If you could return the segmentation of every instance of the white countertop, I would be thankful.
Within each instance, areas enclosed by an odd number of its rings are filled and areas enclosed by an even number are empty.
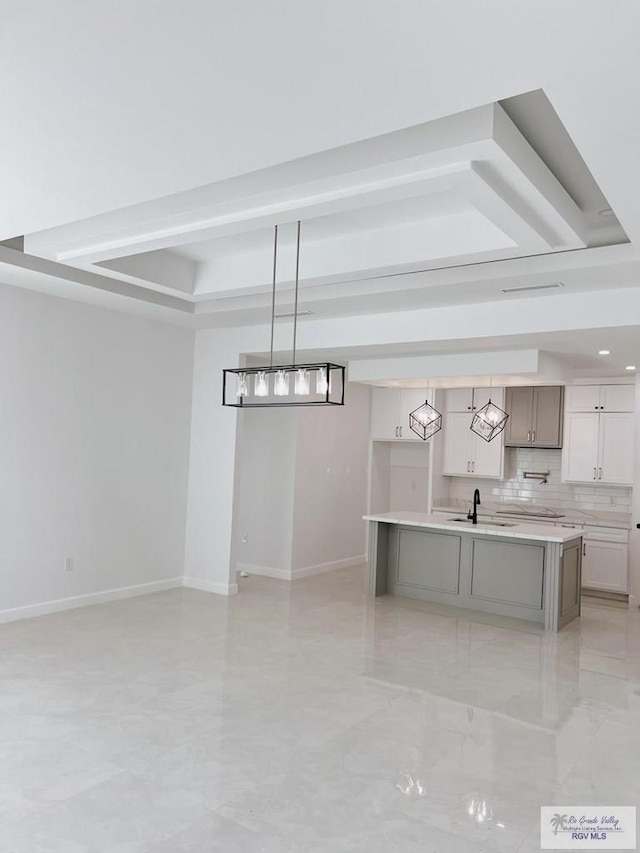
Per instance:
[[[432,514],[405,511],[363,516],[364,520],[433,529],[451,530],[478,535],[563,543],[571,540],[581,535],[580,531],[549,525],[519,523],[511,519],[507,522],[513,527],[492,526],[485,522],[479,517],[477,525],[473,525],[469,522],[457,522],[444,519],[441,514]]]
[[[559,514],[560,517],[549,517],[549,522],[559,524],[581,524],[587,526],[600,526],[624,529],[631,529],[631,516],[627,513],[608,510],[584,510],[572,507],[561,507],[553,506],[550,510]],[[478,516],[501,516],[509,519],[522,518],[526,524],[526,515],[511,515],[524,510],[534,520],[539,521],[546,519],[546,507],[533,504],[525,504],[514,502],[488,501],[478,506]],[[454,499],[442,505],[433,507],[433,511],[457,513],[466,513],[471,506],[471,501]]]

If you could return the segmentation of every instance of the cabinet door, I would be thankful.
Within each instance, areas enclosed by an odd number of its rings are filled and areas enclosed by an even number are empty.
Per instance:
[[[600,416],[597,412],[591,413],[578,413],[572,412],[565,415],[564,438],[562,456],[562,479],[566,481],[594,483],[597,479],[599,440],[599,424]]]
[[[471,412],[473,405],[473,389],[469,388],[456,388],[454,389],[447,389],[445,393],[445,407],[447,412]]]
[[[466,413],[449,413],[444,416],[443,439],[444,443],[443,462],[443,474],[457,476],[472,476],[471,470],[472,452],[472,442],[473,434],[470,430],[471,415]]]
[[[533,387],[514,387],[506,389],[506,396],[505,409],[509,415],[509,419],[505,428],[505,444],[509,446],[525,446],[531,444],[531,436],[533,416]]]
[[[428,393],[426,389],[405,389],[400,391],[399,398],[399,405],[398,422],[400,429],[400,438],[420,441],[424,440],[411,430],[409,424],[409,414],[424,403],[429,393],[429,401],[432,405],[434,392],[431,388]]]
[[[614,412],[634,412],[635,406],[635,385],[606,385],[601,387],[601,405],[603,411]]]
[[[371,416],[371,435],[372,439],[389,440],[397,438],[398,416],[398,396],[399,392],[395,389],[373,388],[372,393]]]
[[[487,404],[490,400],[498,406],[504,409],[504,403],[505,389],[500,387],[501,388],[477,388],[473,390],[473,410],[477,411]]]
[[[566,386],[566,412],[591,412],[600,410],[600,386],[596,385],[576,385],[576,386]]]
[[[634,447],[634,415],[622,413],[601,413],[600,421],[598,476],[598,481],[610,484],[633,485]]]
[[[585,587],[623,593],[628,591],[628,546],[623,544],[609,543],[590,540],[583,540],[582,581],[582,586]]]
[[[503,475],[504,447],[502,434],[494,438],[492,441],[488,442],[479,436],[472,433],[473,439],[472,462],[472,474],[479,477],[488,477],[496,479],[502,479]]]
[[[561,447],[561,439],[562,405],[563,391],[562,386],[541,386],[534,388],[533,401],[533,417],[531,443],[536,446],[549,447]]]

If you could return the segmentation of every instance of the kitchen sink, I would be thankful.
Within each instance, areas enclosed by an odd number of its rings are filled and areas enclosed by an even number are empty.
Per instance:
[[[488,526],[503,527],[514,527],[519,525],[515,524],[516,523],[500,522],[480,521],[477,526],[481,526],[484,527]],[[459,517],[457,518],[453,518],[447,519],[447,521],[469,523],[467,524],[472,525],[472,520],[465,517]]]

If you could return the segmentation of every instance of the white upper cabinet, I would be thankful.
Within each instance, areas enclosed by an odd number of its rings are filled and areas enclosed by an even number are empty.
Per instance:
[[[445,390],[445,408],[448,413],[452,413],[473,412],[473,388],[456,388]]]
[[[371,437],[375,439],[390,440],[398,437],[398,393],[397,389],[377,388],[372,388],[371,417]]]
[[[492,441],[488,442],[476,434],[472,433],[474,438],[473,455],[473,475],[479,477],[484,477],[502,479],[504,475],[503,467],[504,463],[504,454],[503,433],[496,437]]]
[[[635,385],[605,385],[601,387],[601,395],[600,399],[601,411],[610,412],[634,412],[635,408]]]
[[[566,481],[581,482],[597,482],[599,436],[599,413],[571,412],[565,415],[564,434],[562,457],[562,479]]]
[[[444,416],[443,435],[443,474],[450,476],[470,476],[498,479],[503,478],[504,450],[502,433],[489,443],[470,430],[472,414],[468,412],[449,412]]]
[[[605,413],[600,414],[599,449],[598,480],[610,484],[633,485],[634,449],[634,416],[626,413]]]
[[[452,413],[475,412],[485,405],[491,399],[494,403],[502,408],[504,407],[504,388],[498,388],[490,389],[488,388],[454,388],[445,390],[445,412]]]
[[[562,479],[571,482],[601,483],[615,485],[633,485],[634,431],[634,415],[625,413],[591,412],[568,412],[565,417],[565,425],[562,461]]]
[[[375,440],[409,440],[422,441],[421,437],[412,431],[409,426],[409,414],[424,403],[429,392],[429,402],[433,404],[433,390],[428,392],[424,389],[373,388],[372,393],[371,424],[371,438]]]
[[[501,387],[499,388],[477,388],[473,390],[473,410],[474,412],[479,410],[491,400],[495,404],[504,410],[505,389]]]
[[[583,385],[567,386],[565,391],[566,397],[566,412],[633,412],[635,407],[635,385],[621,385]]]
[[[452,412],[445,415],[443,425],[443,474],[454,476],[470,476],[473,451],[472,442],[473,434],[470,430],[471,414]]]
[[[599,411],[600,401],[600,386],[582,385],[584,386],[567,386],[565,390],[565,412],[595,412]]]

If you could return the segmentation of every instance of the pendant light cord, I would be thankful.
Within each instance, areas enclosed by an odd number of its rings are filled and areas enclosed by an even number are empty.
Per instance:
[[[296,346],[297,330],[298,308],[299,273],[300,241],[300,230],[301,224],[299,219],[297,225],[296,263],[295,280],[295,291],[294,314],[293,339],[292,364],[295,367],[296,359]]]
[[[278,226],[276,223],[274,231],[274,242],[273,265],[272,294],[271,327],[270,356],[270,367],[273,367],[274,332],[275,322],[275,304],[276,282],[277,253],[278,235]]]

